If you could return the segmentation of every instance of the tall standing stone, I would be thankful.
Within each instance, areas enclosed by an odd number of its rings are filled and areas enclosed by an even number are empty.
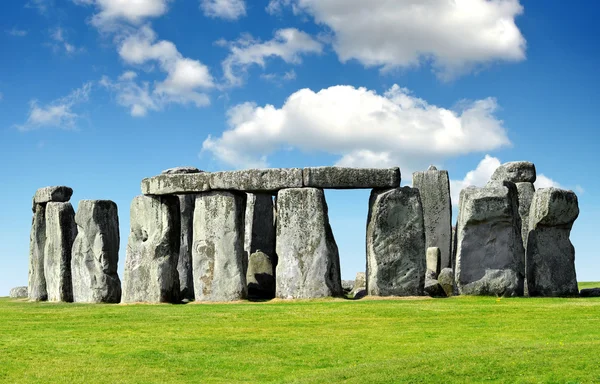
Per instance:
[[[535,192],[531,206],[526,264],[528,291],[530,296],[578,296],[578,288],[575,269],[575,250],[569,238],[572,227],[579,214],[578,199],[574,192],[555,188],[543,188]]]
[[[119,303],[121,299],[121,283],[117,273],[120,236],[117,205],[113,202],[108,200],[81,200],[75,218],[78,229],[77,236],[73,244],[71,265],[73,286],[73,302],[101,303]]]
[[[469,187],[461,191],[457,231],[457,248],[455,277],[458,293],[468,295],[522,296],[524,280],[524,251],[521,238],[521,228],[518,210],[517,186],[510,182],[492,182],[483,188]]]
[[[48,297],[46,286],[46,281],[44,273],[44,252],[46,240],[46,233],[45,204],[35,204],[30,237],[29,273],[28,286],[28,296],[31,301],[45,301]]]
[[[418,188],[403,187],[389,190],[372,190],[370,198],[367,231],[366,247],[367,255],[367,291],[368,295],[385,296],[414,296],[423,294],[426,267],[425,232],[422,206]]]
[[[444,170],[441,171],[431,165],[427,171],[413,173],[413,186],[419,190],[423,208],[423,212],[426,240],[426,247],[439,247],[441,254],[441,268],[451,267],[451,247],[452,237],[451,226],[452,210],[448,172]]]
[[[244,217],[246,206],[246,194],[237,192],[217,191],[198,194],[194,215],[193,268],[195,295],[195,301],[231,301],[245,298],[247,294],[246,277],[243,264],[244,242]]]
[[[526,248],[527,244],[527,239],[529,231],[529,216],[530,208],[533,198],[535,192],[535,188],[533,183],[529,182],[520,182],[515,184],[518,190],[519,208],[519,214],[521,219],[522,229],[521,233],[524,247]]]
[[[177,268],[180,244],[180,220],[179,199],[175,196],[163,196],[159,197],[143,196],[136,196],[131,203],[130,214],[130,232],[128,240],[123,284],[122,301],[127,303],[136,302],[170,302],[174,303],[179,301],[179,279]]]
[[[77,234],[77,227],[75,223],[75,213],[71,204],[67,202],[49,202],[46,206],[46,241],[44,251],[44,273],[49,301],[73,302],[73,297],[72,278],[71,269],[72,247],[74,241]]]
[[[441,253],[439,248],[435,247],[428,247],[426,253],[426,262],[427,270],[434,272],[436,277],[439,274],[442,268],[440,268]]]
[[[276,270],[276,296],[283,299],[302,298],[315,298],[331,296],[341,296],[343,292],[341,282],[340,266],[338,249],[333,236],[328,217],[328,210],[323,190],[315,188],[292,188],[280,190],[277,196],[276,205],[277,209],[276,232],[276,252],[279,258]]]
[[[248,257],[259,250],[268,256],[273,266],[277,266],[277,260],[275,252],[275,235],[273,197],[269,194],[258,194],[248,193],[245,214],[244,249],[244,254],[245,266],[247,266]]]

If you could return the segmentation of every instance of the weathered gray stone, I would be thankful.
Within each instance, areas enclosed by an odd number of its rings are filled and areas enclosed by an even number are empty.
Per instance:
[[[425,237],[422,207],[418,189],[407,187],[387,190],[372,190],[370,198],[366,239],[367,257],[367,294],[378,296],[414,296],[423,294],[426,265],[425,254]]]
[[[586,289],[582,289],[579,293],[580,297],[600,297],[600,288],[590,288]]]
[[[445,268],[440,271],[437,280],[448,297],[452,296],[454,292],[454,273],[453,269],[449,268]]]
[[[441,268],[451,267],[451,250],[452,234],[451,229],[452,209],[448,171],[433,169],[429,168],[426,172],[413,172],[413,186],[419,190],[420,196],[422,202],[425,227],[426,243],[426,247],[439,247],[441,254]]]
[[[180,298],[183,300],[193,301],[195,296],[194,292],[192,255],[193,243],[193,219],[197,195],[192,194],[186,195],[179,195],[181,228],[180,237],[180,247],[177,268],[179,276],[180,286]]]
[[[65,186],[51,186],[38,189],[35,194],[33,200],[33,204],[44,204],[50,202],[68,202],[73,194],[73,190],[69,187]]]
[[[275,297],[275,283],[274,268],[269,256],[259,250],[259,251],[252,253],[249,258],[248,268],[246,278],[248,289],[248,297],[251,299],[271,299]]]
[[[277,264],[277,259],[275,251],[275,233],[274,216],[273,197],[269,194],[258,194],[248,193],[247,198],[245,216],[244,245],[244,270],[247,269],[248,256],[260,250],[267,255],[274,268]]]
[[[385,169],[371,168],[328,167],[310,167],[303,169],[303,185],[307,187],[341,189],[376,188],[395,188],[400,186],[400,171],[398,167]]]
[[[183,166],[185,167],[176,167],[167,169],[162,171],[161,174],[185,174],[198,173],[202,173],[203,171],[195,167]]]
[[[67,202],[50,202],[46,204],[46,241],[44,251],[44,274],[46,282],[46,287],[49,301],[73,302],[73,297],[72,278],[71,269],[72,247],[74,240],[77,235],[77,227],[75,223],[75,213],[71,204]]]
[[[46,230],[45,205],[35,204],[35,209],[33,217],[30,238],[29,270],[28,289],[29,299],[33,301],[43,301],[47,300],[46,280],[44,274],[44,255],[46,239]]]
[[[578,199],[574,192],[555,188],[544,188],[535,192],[531,205],[529,220],[529,234],[527,244],[527,258],[526,262],[528,290],[529,296],[578,296],[578,289],[575,268],[575,250],[569,238],[572,226],[579,214]]]
[[[515,183],[525,182],[534,183],[536,179],[536,172],[535,165],[532,163],[524,161],[517,161],[515,162],[510,162],[503,164],[497,168],[491,177],[491,181],[509,181]]]
[[[210,174],[210,188],[213,190],[233,190],[251,192],[276,193],[279,189],[302,187],[302,169],[298,168],[270,168],[266,169],[253,169],[234,171],[215,172]]]
[[[483,188],[469,187],[461,191],[457,231],[457,247],[455,279],[459,294],[474,295],[522,296],[524,280],[524,250],[522,244],[517,192],[516,186],[510,182],[500,182],[489,184]]]
[[[424,290],[426,294],[432,297],[446,297],[446,294],[444,289],[440,283],[435,279],[426,279],[425,281]]]
[[[195,296],[195,301],[230,301],[242,299],[247,296],[247,289],[245,272],[243,267],[244,215],[246,204],[246,194],[226,191],[213,191],[200,194],[197,198],[193,224],[194,232],[193,255],[193,269]]]
[[[75,218],[78,231],[72,247],[72,254],[71,267],[73,287],[73,302],[104,303],[119,303],[121,299],[121,283],[117,272],[119,247],[120,243],[118,213],[117,206],[114,202],[107,200],[81,200]]]
[[[276,296],[283,299],[302,298],[314,298],[330,296],[341,296],[342,292],[338,249],[329,223],[327,206],[323,190],[312,188],[294,188],[279,191],[276,202],[277,210],[276,237],[276,252],[279,259],[276,271]]]
[[[451,264],[450,268],[453,269],[455,268],[456,261],[457,241],[457,235],[456,226],[452,226],[452,236],[451,257]]]
[[[141,183],[141,190],[143,195],[162,195],[185,194],[195,194],[201,192],[210,190],[210,186],[209,181],[210,177],[210,173],[203,172],[201,173],[177,173],[165,174],[143,179]]]
[[[123,283],[122,302],[128,303],[139,302],[149,302],[153,303],[168,302],[174,303],[180,300],[179,278],[177,270],[177,265],[180,246],[180,216],[179,199],[175,196],[163,196],[159,197],[145,196],[136,196],[131,203],[130,212],[130,233],[128,239]]]
[[[531,204],[535,190],[534,183],[522,182],[520,183],[515,183],[518,191],[519,207],[519,214],[521,219],[522,231],[521,231],[524,247],[526,247],[529,230],[529,213]]]
[[[366,288],[366,276],[365,272],[357,272],[355,277],[355,281],[354,288]]]
[[[16,287],[11,289],[10,292],[10,298],[20,299],[27,298],[28,296],[28,287],[24,286],[20,286],[22,287]]]
[[[355,280],[341,280],[342,288],[345,292],[350,292],[352,291],[354,286]]]
[[[433,271],[437,276],[441,270],[440,265],[441,267],[441,250],[437,247],[428,247],[426,253],[426,264],[427,270]]]

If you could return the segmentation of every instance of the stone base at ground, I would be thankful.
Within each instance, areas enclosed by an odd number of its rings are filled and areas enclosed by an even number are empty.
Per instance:
[[[20,286],[22,287],[16,287],[11,289],[10,292],[10,298],[21,299],[28,298],[28,287],[24,286]]]
[[[44,251],[44,274],[49,301],[72,302],[73,298],[72,278],[71,269],[72,247],[74,241],[77,235],[77,227],[75,223],[75,213],[71,204],[67,202],[49,202],[46,206],[46,241]]]

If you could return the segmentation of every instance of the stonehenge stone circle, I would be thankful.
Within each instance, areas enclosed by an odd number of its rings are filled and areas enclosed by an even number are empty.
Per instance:
[[[532,163],[524,161],[516,161],[514,162],[510,162],[503,164],[497,168],[491,177],[491,181],[507,181],[515,183],[525,182],[534,183],[536,180],[536,172],[535,165]]]
[[[77,235],[73,243],[72,252],[71,268],[73,288],[73,302],[99,303],[119,303],[121,299],[121,283],[117,273],[119,246],[119,225],[117,205],[113,202],[108,200],[81,200],[74,220],[77,225]]]
[[[196,198],[193,227],[194,231],[192,256],[195,296],[195,301],[232,301],[246,298],[247,294],[246,274],[243,263],[244,241],[244,217],[246,206],[246,193],[219,191],[212,191],[200,194]]]
[[[527,243],[527,251],[526,264],[528,291],[530,296],[578,296],[578,289],[575,268],[575,251],[569,237],[572,226],[579,214],[578,199],[574,192],[555,188],[544,188],[535,192],[531,205],[529,227],[529,235]]]
[[[29,270],[28,287],[28,293],[30,301],[45,301],[48,297],[46,286],[46,281],[44,273],[44,255],[46,239],[46,231],[45,204],[36,204],[32,222],[30,238]]]
[[[130,232],[127,246],[122,295],[122,302],[129,303],[135,302],[174,303],[179,301],[179,279],[177,268],[180,244],[180,218],[179,199],[175,196],[162,196],[158,197],[144,196],[138,196],[133,199],[130,209]]]
[[[511,182],[493,182],[482,188],[469,187],[461,191],[457,231],[457,247],[455,277],[458,294],[471,295],[522,296],[524,281],[524,250],[521,237],[521,228],[518,210],[518,199],[516,186]]]
[[[278,256],[278,263],[276,269],[276,296],[280,298],[289,299],[295,298],[300,299],[342,295],[339,254],[328,219],[328,211],[323,190],[314,188],[291,188],[279,191],[276,202],[278,219],[276,225],[276,252]]]
[[[441,268],[451,267],[451,251],[452,233],[451,229],[452,211],[452,207],[450,193],[450,188],[448,172],[443,170],[439,170],[431,165],[427,171],[413,173],[413,186],[419,190],[422,203],[426,237],[426,247],[439,247],[441,254]]]
[[[395,188],[400,186],[400,171],[398,167],[386,169],[332,167],[312,167],[303,169],[303,185],[306,187],[344,189],[373,188]]]
[[[69,202],[47,202],[46,207],[46,239],[44,251],[44,275],[46,283],[46,287],[49,301],[73,302],[73,294],[71,268],[72,246],[77,234],[77,227],[75,223],[75,213],[72,206]]]
[[[418,189],[407,187],[384,190],[373,190],[370,197],[366,240],[367,256],[367,291],[368,295],[387,296],[414,296],[423,295],[426,265],[425,254],[425,234],[422,207]]]
[[[20,299],[27,298],[28,296],[28,287],[24,286],[19,286],[21,287],[16,287],[11,289],[9,294],[10,298]]]
[[[426,253],[426,266],[427,270],[434,272],[436,277],[439,273],[441,269],[441,250],[437,247],[428,247]]]
[[[275,231],[273,197],[269,194],[260,194],[248,193],[247,198],[245,214],[244,247],[244,264],[246,269],[247,265],[248,257],[259,250],[268,256],[274,268],[277,264],[277,259],[275,251]]]
[[[253,299],[271,299],[275,297],[275,283],[274,268],[270,257],[259,250],[250,255],[248,262],[248,267],[246,277],[248,288],[248,298]]]

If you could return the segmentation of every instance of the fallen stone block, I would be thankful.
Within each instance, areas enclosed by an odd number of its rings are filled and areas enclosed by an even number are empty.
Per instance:
[[[28,287],[24,286],[20,286],[22,287],[16,287],[11,289],[9,294],[11,299],[12,298],[19,299],[27,298],[28,296]]]
[[[339,189],[382,188],[395,188],[400,186],[400,171],[398,167],[386,169],[370,168],[329,167],[310,167],[303,169],[303,185],[306,187]]]
[[[587,289],[583,289],[579,292],[579,296],[582,297],[600,297],[600,288],[589,288]]]

